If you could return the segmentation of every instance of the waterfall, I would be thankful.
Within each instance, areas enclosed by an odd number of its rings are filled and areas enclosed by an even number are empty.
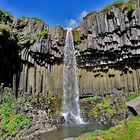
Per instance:
[[[76,60],[75,51],[73,40],[73,37],[71,29],[69,29],[68,28],[65,42],[64,53],[64,62],[63,79],[63,94],[62,111],[62,117],[63,115],[67,124],[76,123],[81,123],[82,121],[81,117],[80,116],[79,96],[79,91],[77,75],[77,64]]]

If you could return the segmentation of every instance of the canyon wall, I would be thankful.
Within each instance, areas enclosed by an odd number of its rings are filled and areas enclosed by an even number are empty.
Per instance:
[[[65,31],[59,26],[54,27],[53,29],[49,29],[49,27],[41,21],[38,21],[34,19],[22,18],[15,20],[13,24],[15,32],[18,33],[19,37],[19,45],[21,49],[20,51],[21,63],[21,68],[19,81],[18,92],[22,93],[41,94],[47,95],[50,92],[56,95],[60,95],[62,93],[63,67],[62,65],[63,61],[63,47],[65,44],[65,37],[66,31]]]
[[[4,83],[4,86],[9,86],[13,88],[13,92],[17,96],[21,96],[25,94],[45,94],[52,93],[57,95],[62,93],[63,67],[62,65],[63,61],[63,48],[65,44],[65,37],[66,31],[62,29],[63,28],[59,26],[55,26],[52,30],[42,21],[36,18],[32,18],[22,17],[18,19],[15,19],[6,13],[1,10],[0,19],[1,22],[0,27],[1,36],[0,43],[0,62],[1,66],[0,71],[0,83]],[[11,19],[7,24],[8,19],[9,18]]]
[[[104,94],[114,89],[132,92],[136,92],[140,90],[140,8],[139,1],[130,1],[124,4],[120,2],[112,4],[110,7],[107,7],[98,13],[96,12],[91,13],[86,16],[80,26],[73,31],[75,43],[75,46],[77,50],[77,58],[79,70],[80,93],[84,96],[91,95],[95,93]]]
[[[110,91],[117,89],[118,90],[127,91],[131,92],[140,90],[140,16],[139,0],[128,3],[127,4],[119,3],[111,5],[108,9],[105,9],[100,12],[95,12],[88,14],[77,28],[73,30],[73,34],[78,65],[78,75],[80,92],[81,96],[93,96],[96,94],[100,94],[104,95]],[[28,18],[24,17],[16,19],[1,11],[0,14],[0,65],[0,83],[4,83],[5,86],[9,86],[13,88],[13,91],[17,97],[24,94],[47,94],[50,92],[61,97],[62,96],[63,68],[63,50],[65,43],[66,30],[59,26],[56,26],[51,29],[42,21],[35,18]]]

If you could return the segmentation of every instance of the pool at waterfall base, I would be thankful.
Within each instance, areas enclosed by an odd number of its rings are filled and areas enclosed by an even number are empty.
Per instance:
[[[73,139],[83,134],[84,134],[95,131],[100,130],[105,130],[111,127],[110,125],[106,124],[99,123],[95,121],[93,122],[85,123],[70,125],[66,125],[62,126],[56,130],[51,131],[44,133],[43,133],[39,135],[34,137],[34,140],[64,140],[68,138],[73,138]]]

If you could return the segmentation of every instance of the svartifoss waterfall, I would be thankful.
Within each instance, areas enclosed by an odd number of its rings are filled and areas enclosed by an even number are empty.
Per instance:
[[[77,76],[77,64],[76,60],[75,51],[73,40],[73,37],[71,29],[68,29],[67,32],[65,44],[64,51],[64,62],[63,79],[63,99],[62,110],[62,114],[64,117],[67,124],[74,123],[81,123],[82,121],[81,117],[80,116],[79,96],[79,90]]]

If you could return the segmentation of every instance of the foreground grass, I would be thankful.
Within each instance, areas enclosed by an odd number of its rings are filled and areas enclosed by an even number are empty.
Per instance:
[[[140,117],[132,117],[128,122],[122,121],[118,126],[108,129],[110,130],[105,131],[93,132],[83,136],[79,136],[81,137],[77,138],[77,140],[140,140]]]

